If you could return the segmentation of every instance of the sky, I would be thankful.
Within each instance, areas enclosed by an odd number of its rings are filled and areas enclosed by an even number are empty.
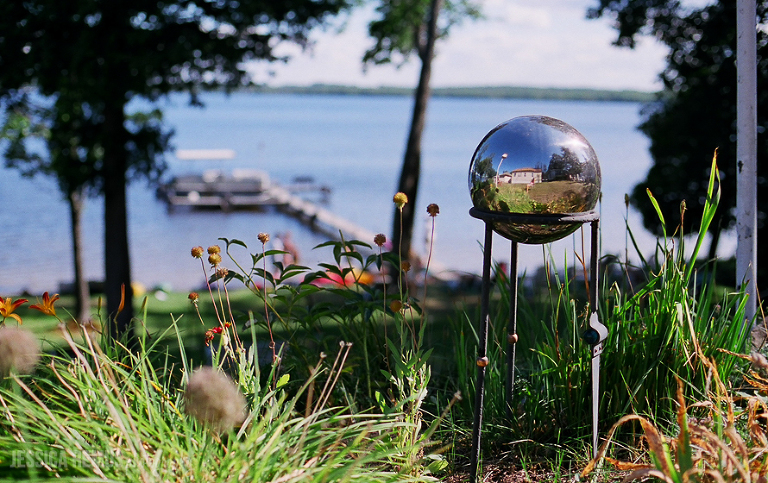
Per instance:
[[[597,0],[480,0],[485,19],[468,21],[452,29],[450,37],[437,44],[437,55],[433,65],[432,87],[500,85],[543,87],[577,87],[607,89],[659,90],[658,73],[664,68],[666,49],[652,38],[642,38],[635,50],[612,46],[616,36],[609,19],[588,20],[585,15],[588,8],[597,4]],[[370,66],[364,72],[361,60],[365,51],[373,42],[367,35],[367,25],[375,16],[372,4],[354,11],[343,20],[337,19],[333,27],[313,33],[314,46],[306,53],[295,47],[281,47],[277,53],[292,55],[291,61],[283,65],[259,65],[254,68],[258,82],[265,82],[269,85],[310,85],[315,83],[338,84],[374,87],[382,85],[412,87],[416,85],[420,65],[416,56],[398,70],[395,66]],[[707,0],[687,0],[686,5],[702,4]]]

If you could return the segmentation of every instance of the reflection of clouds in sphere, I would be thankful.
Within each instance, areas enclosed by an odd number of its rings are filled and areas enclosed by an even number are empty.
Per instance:
[[[474,208],[491,213],[540,215],[584,213],[593,210],[599,198],[601,183],[600,167],[596,154],[587,140],[576,129],[560,120],[545,116],[521,116],[502,123],[489,132],[477,147],[472,159],[469,172],[469,188]],[[565,225],[518,224],[509,222],[493,221],[493,229],[506,238],[523,243],[547,243],[561,238],[575,231],[579,224]]]

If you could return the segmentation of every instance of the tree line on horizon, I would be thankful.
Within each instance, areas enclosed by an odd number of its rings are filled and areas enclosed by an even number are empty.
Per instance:
[[[635,90],[620,90],[585,88],[539,87],[513,86],[456,86],[452,87],[436,87],[432,89],[432,97],[454,97],[506,99],[561,100],[587,101],[630,102],[649,102],[655,99],[655,93]],[[253,86],[242,89],[249,92],[295,94],[342,95],[362,95],[413,96],[414,88],[393,86],[364,87],[348,85],[318,83],[305,86],[294,85],[274,86]]]

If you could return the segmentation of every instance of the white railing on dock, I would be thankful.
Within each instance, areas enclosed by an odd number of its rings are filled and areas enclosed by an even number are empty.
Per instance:
[[[343,233],[346,239],[355,239],[371,244],[376,234],[319,206],[312,202],[294,195],[281,186],[270,186],[267,191],[278,207],[292,215],[296,216],[316,230],[334,239],[339,239],[339,232]]]

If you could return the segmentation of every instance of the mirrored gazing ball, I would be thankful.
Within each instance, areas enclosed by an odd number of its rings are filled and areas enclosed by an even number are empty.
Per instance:
[[[517,117],[498,125],[486,135],[475,150],[469,169],[469,188],[474,208],[479,210],[501,214],[524,215],[571,214],[588,212],[594,209],[600,196],[601,180],[600,167],[596,153],[585,137],[569,124],[548,116],[535,115]],[[506,238],[520,243],[533,244],[549,243],[564,237],[578,229],[580,223],[561,225],[522,224],[504,221],[492,221],[492,229]]]

